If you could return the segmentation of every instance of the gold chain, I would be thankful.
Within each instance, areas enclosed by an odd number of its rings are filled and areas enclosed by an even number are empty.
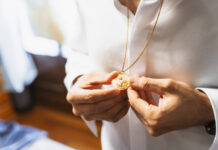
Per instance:
[[[128,47],[129,33],[130,16],[129,13],[130,9],[129,11],[129,0],[126,0],[127,8],[127,30],[126,37],[125,52],[124,58],[122,66],[121,73],[124,73],[125,72],[135,65],[142,56],[147,49],[150,43],[156,28],[161,12],[161,10],[163,6],[164,0],[161,0],[161,2],[157,17],[157,18],[154,25],[151,33],[149,34],[148,39],[146,42],[146,43],[142,51],[138,57],[137,57],[135,61],[126,68],[124,68],[125,66],[127,54]]]

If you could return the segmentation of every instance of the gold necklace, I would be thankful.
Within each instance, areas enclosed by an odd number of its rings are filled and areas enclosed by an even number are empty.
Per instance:
[[[112,85],[116,88],[120,90],[124,90],[128,88],[130,85],[130,80],[129,76],[125,74],[125,72],[135,65],[142,56],[146,50],[147,50],[152,38],[158,22],[161,12],[161,10],[163,6],[164,0],[161,1],[160,7],[158,13],[157,18],[154,25],[151,33],[150,33],[143,49],[139,56],[137,57],[135,61],[126,68],[125,67],[126,60],[128,47],[129,33],[129,26],[130,22],[129,11],[129,0],[126,1],[127,7],[126,5],[127,11],[127,31],[126,36],[125,53],[124,58],[121,71],[120,72],[118,76],[112,81]]]

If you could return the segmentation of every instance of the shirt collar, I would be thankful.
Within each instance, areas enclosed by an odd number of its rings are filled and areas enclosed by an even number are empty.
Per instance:
[[[127,16],[126,11],[126,6],[122,5],[119,0],[114,0],[114,5],[115,7],[122,15]],[[133,14],[131,11],[130,13],[131,17]]]
[[[137,10],[135,16],[130,10],[130,21],[132,22],[133,20],[139,23],[139,22],[143,21],[143,26],[145,26],[151,22],[155,16],[160,4],[161,0],[140,0],[140,2]],[[116,8],[122,15],[126,17],[127,15],[126,10],[126,6],[122,5],[119,0],[114,0],[114,4]]]
[[[165,13],[171,10],[176,7],[176,6],[180,3],[184,0],[165,0],[164,3],[163,12]],[[126,6],[122,5],[119,0],[114,0],[114,5],[117,10],[123,15],[126,16]],[[138,5],[138,9],[137,11],[142,8],[141,5],[150,5],[150,4],[159,2],[162,0],[140,0],[139,7]],[[135,16],[134,15],[131,11],[130,14],[131,16]]]

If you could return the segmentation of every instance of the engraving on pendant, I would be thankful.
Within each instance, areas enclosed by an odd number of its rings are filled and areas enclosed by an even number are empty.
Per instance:
[[[119,74],[116,78],[112,80],[112,83],[113,87],[114,87],[120,90],[126,90],[130,85],[130,79],[127,75],[123,74]]]

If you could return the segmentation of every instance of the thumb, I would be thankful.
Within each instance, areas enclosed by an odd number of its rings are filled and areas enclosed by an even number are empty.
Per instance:
[[[115,71],[112,72],[105,77],[105,82],[104,80],[105,84],[110,84],[114,78],[116,78],[119,74],[119,72]]]
[[[97,77],[96,75],[96,79],[89,83],[92,84],[110,84],[114,78],[116,78],[118,76],[119,72],[115,71],[112,72],[108,74],[105,74]]]
[[[133,106],[134,110],[143,116],[147,115],[145,114],[147,113],[151,110],[156,110],[157,108],[157,106],[155,105],[150,104],[145,100],[141,99],[138,92],[132,88],[131,87],[127,89],[128,94],[129,102],[132,108]]]
[[[162,79],[155,79],[144,77],[131,77],[130,80],[130,86],[134,88],[134,89],[147,91],[151,91],[161,95],[164,94],[164,86],[165,88],[164,80]]]

